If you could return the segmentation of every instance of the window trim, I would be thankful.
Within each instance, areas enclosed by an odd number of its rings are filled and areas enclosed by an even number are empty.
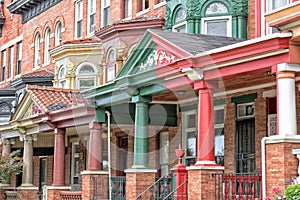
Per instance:
[[[40,33],[37,33],[35,37],[34,46],[34,69],[39,69],[40,67],[40,63],[41,55],[40,57],[41,50],[40,45],[41,47],[41,38]]]
[[[124,0],[124,19],[128,19],[128,18],[132,17],[132,0]],[[126,14],[127,12],[127,16]]]
[[[51,29],[48,27],[47,26],[45,33],[44,48],[44,65],[48,65],[50,62],[50,53],[51,37]]]
[[[16,76],[21,74],[22,58],[22,42],[18,42],[17,45],[17,49],[16,64],[16,69],[15,74]]]
[[[9,49],[9,60],[8,71],[9,69],[8,74],[8,80],[10,80],[12,78],[14,69],[14,59],[15,61],[14,56],[14,46],[10,46]]]
[[[79,86],[80,86],[80,80],[88,80],[93,79],[94,81],[94,86],[98,85],[97,84],[97,79],[98,81],[97,77],[98,71],[96,66],[92,63],[88,62],[84,62],[77,66],[75,74],[76,76],[76,87],[77,89],[81,89]],[[94,73],[85,74],[81,74],[79,73],[82,68],[86,66],[88,66],[93,68],[94,72]],[[83,89],[87,89],[85,88],[81,88]]]
[[[61,45],[62,39],[62,24],[59,20],[56,24],[55,29],[55,46],[57,46]]]
[[[205,22],[210,21],[219,21],[223,20],[222,21],[226,20],[227,22],[227,36],[225,37],[232,37],[232,17],[231,15],[227,15],[225,16],[208,17],[205,17],[201,18],[201,34],[207,34],[207,23]]]
[[[83,27],[83,22],[82,24],[83,18],[83,1],[81,0],[76,2],[75,11],[75,39],[82,38],[83,36],[83,31],[82,33]],[[78,23],[80,22],[80,29],[81,31],[79,36],[79,27]]]
[[[0,81],[4,81],[5,79],[6,64],[6,58],[7,60],[6,56],[7,57],[6,53],[6,49],[2,51],[1,52],[1,79]]]
[[[110,1],[108,0],[101,0],[101,27],[102,27],[106,26],[110,24],[110,17],[111,19],[110,14]],[[104,17],[105,16],[104,13],[105,9],[109,8],[107,9],[109,9],[108,21],[106,25]],[[108,3],[108,5],[105,4]]]
[[[66,84],[66,68],[67,67],[64,66],[60,67],[58,75],[58,86],[59,88],[66,88],[67,82]],[[61,71],[64,70],[65,70],[65,73],[63,78],[61,75]],[[60,83],[65,82],[65,86],[63,87],[62,86],[62,84]]]
[[[224,110],[224,116],[223,123],[216,123],[215,121],[214,128],[214,146],[216,147],[216,138],[215,129],[217,129],[224,128],[225,118],[226,113],[225,112],[225,108],[226,104],[222,104],[220,105],[214,106],[214,112],[218,110]],[[216,160],[216,148],[214,150],[214,156]],[[225,150],[225,143],[223,140],[224,144],[223,142],[224,148],[224,152]],[[224,156],[223,154],[223,158],[224,160]],[[226,137],[224,136],[223,136],[224,138],[223,139]],[[215,115],[214,118],[215,120]]]
[[[179,32],[175,30],[178,30],[176,29],[184,25],[185,27],[185,33],[187,33],[187,21],[182,21],[184,22],[181,22],[172,26],[172,32]]]
[[[92,0],[88,0],[88,8],[87,23],[87,31],[88,35],[90,35],[94,34],[94,32],[96,28],[96,0]],[[92,30],[91,17],[92,15],[94,18],[93,30]],[[91,1],[92,1],[92,4],[94,5],[91,5]],[[93,9],[92,11],[90,10]]]

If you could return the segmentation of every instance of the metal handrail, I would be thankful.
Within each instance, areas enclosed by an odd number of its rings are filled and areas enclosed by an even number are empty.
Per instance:
[[[161,177],[154,183],[147,188],[134,199],[137,200],[141,198],[143,194],[144,194],[154,186],[162,179],[167,177],[168,176],[163,176]]]
[[[176,191],[188,182],[188,179],[187,179],[183,182],[176,188],[170,193],[165,197],[164,196],[163,200],[169,199],[168,198],[173,195]]]

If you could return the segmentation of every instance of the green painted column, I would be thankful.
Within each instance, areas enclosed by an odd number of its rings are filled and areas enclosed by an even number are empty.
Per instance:
[[[200,19],[196,19],[195,22],[195,34],[200,34],[201,32],[201,20]]]
[[[238,16],[238,38],[244,38],[244,31],[245,21],[243,17],[244,16]]]
[[[238,38],[236,37],[238,37],[238,33],[236,32],[238,32],[237,28],[238,30],[237,23],[237,16],[233,16],[232,19],[232,37]]]
[[[151,100],[151,97],[135,96],[133,98],[132,96],[132,101],[136,104],[135,123],[134,144],[134,159],[132,168],[144,168],[148,167],[148,119],[149,121],[148,112],[148,104]]]
[[[195,20],[191,19],[187,21],[187,33],[195,33],[194,21]]]

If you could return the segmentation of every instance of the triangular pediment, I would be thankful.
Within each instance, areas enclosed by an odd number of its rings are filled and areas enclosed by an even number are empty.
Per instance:
[[[135,75],[146,71],[150,71],[158,67],[166,65],[171,64],[189,55],[189,53],[182,49],[177,47],[177,46],[161,37],[151,30],[148,30],[144,35],[131,54],[119,72],[116,78],[119,78],[130,75]]]
[[[19,121],[26,120],[44,113],[37,104],[33,101],[28,93],[26,93],[18,105],[16,110],[12,118],[13,121]]]

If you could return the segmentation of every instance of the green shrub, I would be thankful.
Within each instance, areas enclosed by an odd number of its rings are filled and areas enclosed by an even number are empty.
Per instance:
[[[294,184],[296,185],[292,185],[288,186],[285,192],[285,196],[286,200],[300,200],[300,184]]]

